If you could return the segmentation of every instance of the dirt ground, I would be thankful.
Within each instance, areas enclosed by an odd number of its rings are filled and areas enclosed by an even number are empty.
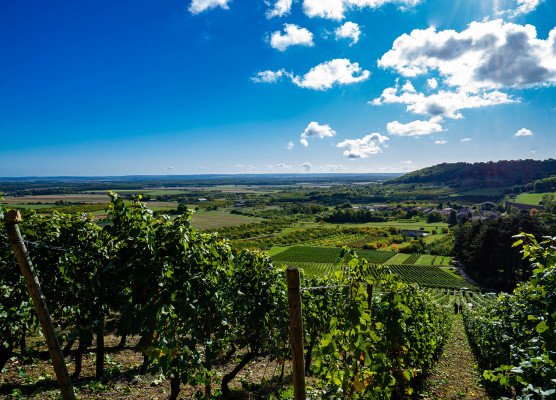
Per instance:
[[[491,399],[479,381],[480,375],[477,369],[477,363],[470,347],[465,331],[461,314],[455,316],[452,334],[445,346],[444,351],[425,383],[423,392],[420,398],[429,399]]]
[[[119,338],[109,335],[105,342],[106,349],[105,362],[105,379],[101,381],[95,380],[95,342],[83,358],[83,367],[80,377],[73,382],[78,399],[167,399],[170,393],[170,383],[163,376],[155,374],[140,375],[138,371],[143,359],[141,354],[132,348],[137,344],[137,338],[129,338],[124,349],[118,349]],[[58,399],[60,392],[56,382],[54,370],[47,358],[46,347],[29,345],[30,352],[41,352],[40,360],[36,357],[27,360],[17,353],[1,372],[0,381],[0,399]],[[234,399],[267,399],[280,390],[291,385],[291,365],[286,361],[283,382],[278,382],[282,367],[277,361],[271,361],[266,357],[260,357],[244,368],[230,385]],[[213,392],[220,388],[221,377],[233,369],[236,364],[226,364],[213,367]],[[197,391],[202,391],[205,387],[192,387],[181,384],[179,399],[193,399]],[[66,358],[70,375],[74,372],[75,366],[72,355]]]

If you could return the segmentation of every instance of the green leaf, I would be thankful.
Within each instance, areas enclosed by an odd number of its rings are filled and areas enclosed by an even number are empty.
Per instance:
[[[544,332],[549,328],[546,322],[547,321],[542,321],[536,326],[536,330],[538,333],[542,333]]]

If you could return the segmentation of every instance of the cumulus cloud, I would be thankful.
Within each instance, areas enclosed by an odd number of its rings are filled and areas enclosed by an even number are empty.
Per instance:
[[[378,63],[382,68],[392,68],[404,76],[412,77],[436,70],[445,77],[445,82],[449,85],[463,89],[469,92],[476,92],[481,89],[492,89],[512,87],[522,88],[552,83],[556,82],[556,55],[553,50],[556,27],[551,31],[548,40],[538,39],[535,27],[531,25],[519,25],[498,19],[484,22],[472,22],[467,29],[459,33],[453,30],[436,31],[433,27],[424,30],[416,29],[409,34],[404,34],[395,40],[392,49],[382,56]]]
[[[286,148],[289,150],[293,149],[295,145],[294,144],[291,140],[287,145]]]
[[[308,162],[304,162],[306,163],[301,164],[301,168],[306,172],[308,172],[312,169],[312,165]]]
[[[345,85],[363,81],[369,78],[370,72],[361,68],[358,63],[352,63],[347,59],[336,59],[322,63],[314,67],[308,72],[302,76],[295,75],[292,73],[287,72],[283,69],[275,72],[267,70],[267,71],[258,72],[256,76],[250,79],[255,82],[274,83],[284,76],[288,77],[293,83],[299,87],[317,90],[324,90],[332,88],[335,85]]]
[[[344,14],[350,9],[367,7],[372,8],[378,8],[389,3],[397,4],[402,9],[406,9],[414,6],[421,2],[421,0],[303,0],[303,9],[306,15],[310,17],[318,17],[340,21],[344,18]]]
[[[369,78],[370,72],[361,68],[358,63],[352,63],[347,59],[336,59],[320,64],[314,67],[302,77],[297,76],[292,77],[292,81],[299,87],[308,88],[316,90],[323,90],[328,89],[337,84],[350,84],[363,81]]]
[[[436,140],[434,143],[438,145],[443,145],[447,143],[447,141],[445,140]]]
[[[499,91],[482,92],[474,94],[467,92],[462,89],[458,89],[454,92],[446,91],[440,91],[434,94],[428,96],[420,92],[414,92],[401,90],[397,87],[386,88],[379,98],[374,99],[371,104],[375,105],[399,103],[407,105],[407,110],[417,114],[436,116],[443,116],[454,119],[464,118],[459,110],[477,108],[493,105],[511,103],[518,101]]]
[[[516,137],[525,136],[532,136],[533,134],[534,133],[530,130],[525,128],[522,128],[516,132],[514,136]]]
[[[468,142],[472,140],[472,138],[463,138],[459,141],[463,143]]]
[[[427,135],[432,133],[439,132],[443,131],[443,127],[438,123],[443,121],[441,116],[436,116],[427,121],[416,120],[406,124],[399,123],[398,121],[389,122],[387,125],[387,130],[390,135],[407,136],[414,136]]]
[[[287,74],[284,69],[277,71],[269,71],[271,70],[262,71],[258,72],[256,76],[251,78],[252,82],[263,83],[275,83],[281,80],[282,76],[287,75]]]
[[[277,0],[274,5],[273,8],[268,11],[267,10],[266,17],[269,19],[275,17],[281,17],[290,13],[292,5],[292,0]]]
[[[344,156],[352,159],[359,158],[367,158],[371,155],[382,152],[382,147],[388,147],[386,142],[389,138],[378,133],[372,133],[360,139],[349,139],[337,144],[337,148],[347,148],[343,154]]]
[[[307,127],[301,135],[300,143],[304,146],[308,146],[307,138],[314,137],[322,139],[326,137],[332,137],[337,133],[327,124],[323,125],[319,125],[318,123],[313,121],[309,123]]]
[[[438,83],[436,79],[432,78],[431,79],[427,79],[427,85],[430,89],[434,90],[438,87]]]
[[[313,34],[305,28],[301,28],[294,24],[284,24],[284,34],[278,31],[272,33],[270,41],[270,46],[280,51],[285,51],[289,46],[296,45],[301,45],[311,47],[314,45],[313,40]]]
[[[361,34],[360,28],[357,23],[350,22],[346,22],[335,30],[336,40],[341,39],[351,39],[350,47],[351,46],[357,43]]]
[[[218,7],[225,9],[229,9],[228,4],[231,0],[192,0],[190,5],[189,10],[192,14],[198,14],[208,9],[212,9]]]

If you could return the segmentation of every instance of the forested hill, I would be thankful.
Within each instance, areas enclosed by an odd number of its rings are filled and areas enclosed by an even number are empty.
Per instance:
[[[491,186],[506,186],[521,185],[556,174],[556,159],[541,160],[524,160],[472,163],[458,162],[460,163],[444,163],[414,171],[400,177],[389,180],[384,184],[421,183],[441,182],[446,184],[467,186],[468,185]]]

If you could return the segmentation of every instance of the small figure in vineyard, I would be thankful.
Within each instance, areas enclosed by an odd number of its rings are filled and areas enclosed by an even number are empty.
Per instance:
[[[454,302],[454,312],[456,316],[458,313],[459,307],[457,302]]]

